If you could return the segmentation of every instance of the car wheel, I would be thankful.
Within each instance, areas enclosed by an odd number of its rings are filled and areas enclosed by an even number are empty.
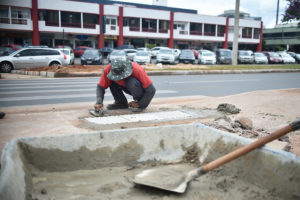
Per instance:
[[[60,65],[60,63],[56,61],[52,61],[54,62],[51,62],[49,66],[56,66]]]
[[[1,65],[1,72],[6,73],[10,73],[13,68],[12,64],[8,62],[3,62]]]

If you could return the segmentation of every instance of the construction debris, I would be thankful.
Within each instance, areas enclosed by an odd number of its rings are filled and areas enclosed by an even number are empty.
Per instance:
[[[222,103],[224,104],[219,104],[217,108],[218,111],[231,114],[237,114],[242,110],[240,109],[235,107],[234,105],[226,103]]]

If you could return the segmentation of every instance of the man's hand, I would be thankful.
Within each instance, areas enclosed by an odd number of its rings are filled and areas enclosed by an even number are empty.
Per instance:
[[[128,106],[134,108],[139,108],[140,107],[138,102],[136,101],[133,101],[129,102]]]
[[[103,108],[103,104],[95,104],[94,107],[95,111],[98,111]]]

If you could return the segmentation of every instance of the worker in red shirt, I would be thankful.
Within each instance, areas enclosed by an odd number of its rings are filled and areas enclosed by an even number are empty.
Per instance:
[[[105,68],[103,72],[99,82],[97,85],[96,94],[97,98],[96,103],[94,107],[96,111],[102,110],[105,91],[109,87],[114,98],[115,102],[107,106],[108,110],[129,108],[132,112],[140,112],[144,110],[150,103],[156,91],[155,87],[153,85],[151,80],[142,67],[136,63],[128,60],[124,61],[120,60],[112,60],[111,64],[108,64]],[[132,96],[134,101],[128,102],[123,92],[124,92]]]

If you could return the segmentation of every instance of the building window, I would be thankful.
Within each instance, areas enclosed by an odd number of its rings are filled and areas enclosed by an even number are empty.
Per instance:
[[[222,37],[224,37],[225,33],[225,26],[223,25],[218,25],[218,32],[217,36]]]
[[[61,25],[62,27],[66,27],[81,28],[81,15],[80,13],[68,12],[61,12]]]
[[[204,35],[207,36],[215,36],[216,34],[216,25],[210,24],[205,24],[204,27]]]
[[[169,21],[163,20],[159,20],[159,32],[162,33],[168,33],[169,27]]]
[[[117,22],[116,18],[108,17],[106,17],[106,25],[117,25]]]
[[[28,9],[16,8],[12,8],[11,13],[12,20],[12,24],[20,24],[27,25],[27,19],[30,19],[30,10]]]
[[[39,20],[44,21],[45,21],[46,26],[59,26],[59,24],[58,11],[44,10],[40,10],[39,13]]]
[[[254,30],[254,39],[259,39],[260,33],[260,29],[256,28]]]
[[[252,38],[252,28],[244,27],[242,29],[242,38]]]
[[[98,19],[98,15],[92,14],[85,14],[84,12],[83,17],[83,27],[85,28],[89,28],[94,29],[96,28],[96,24],[99,24]]]
[[[157,20],[147,19],[142,19],[142,31],[145,32],[157,32]]]
[[[10,24],[8,23],[10,23],[9,18],[8,11],[8,7],[0,7],[0,23]]]
[[[200,23],[190,23],[190,34],[193,35],[202,35],[202,24]]]
[[[174,22],[174,27],[173,25],[174,29],[176,29],[184,31],[185,29],[185,24],[180,24],[176,23],[176,25]]]
[[[129,30],[132,31],[140,31],[140,19],[138,18],[124,18],[123,21],[123,26],[129,26]]]

